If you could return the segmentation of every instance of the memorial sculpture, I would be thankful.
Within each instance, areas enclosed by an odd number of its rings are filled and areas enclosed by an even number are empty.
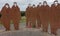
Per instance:
[[[50,16],[50,21],[51,29],[51,33],[52,33],[56,35],[57,33],[58,28],[59,30],[59,24],[60,26],[59,21],[60,17],[59,19],[60,15],[59,16],[60,12],[59,14],[60,10],[60,3],[59,5],[58,1],[53,1],[55,2],[51,5]]]
[[[10,14],[11,10],[9,4],[7,2],[2,9],[1,12],[2,17],[1,15],[1,21],[3,25],[6,29],[6,31],[9,31],[10,29]]]
[[[15,30],[19,30],[19,26],[21,18],[21,14],[20,9],[17,4],[15,1],[11,9],[11,19],[13,22]]]

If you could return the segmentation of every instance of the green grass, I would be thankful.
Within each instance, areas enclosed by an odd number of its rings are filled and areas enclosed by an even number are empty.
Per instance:
[[[25,23],[26,21],[26,17],[24,16],[22,17],[21,18],[20,23]],[[12,19],[10,23],[13,24],[13,23]],[[0,25],[2,25],[1,21],[0,20]]]
[[[22,23],[26,22],[26,17],[24,16],[22,17],[20,22]]]
[[[26,22],[26,17],[24,16],[22,17],[21,18],[20,23],[22,23]],[[13,24],[13,21],[11,21],[11,24]]]

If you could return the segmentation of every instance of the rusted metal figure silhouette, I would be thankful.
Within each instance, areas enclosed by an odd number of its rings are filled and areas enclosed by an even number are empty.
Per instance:
[[[0,24],[1,22],[1,16],[2,18],[1,9],[0,11]]]
[[[37,18],[37,28],[41,28],[41,22],[40,18],[41,6],[41,1],[38,6],[37,4],[37,9],[36,7],[37,11],[36,14],[38,15],[36,16]]]
[[[60,15],[59,17],[60,13],[60,3],[59,5],[58,1],[54,1],[54,4],[51,5],[51,9],[50,16],[50,21],[51,29],[51,33],[56,35],[57,33],[56,34],[58,27],[59,29],[59,24],[60,26],[59,21],[60,17],[59,19]]]
[[[0,19],[1,21],[1,17],[2,15],[0,10],[0,12]]]
[[[16,2],[14,2],[14,4],[11,9],[12,13],[11,11],[11,18],[14,24],[15,30],[19,30],[19,24],[21,19],[21,15],[20,10]]]
[[[49,11],[49,7],[46,1],[44,1],[42,6],[40,7],[42,8],[40,14],[41,23],[43,28],[44,33],[45,32],[48,32],[48,19]]]
[[[31,28],[32,27],[31,24],[31,12],[32,14],[31,10],[32,12],[32,7],[30,3],[26,9],[26,27]]]
[[[2,9],[1,12],[2,15],[1,20],[2,23],[6,29],[6,31],[9,31],[10,29],[10,10],[11,12],[9,4],[7,2]]]
[[[36,8],[34,3],[33,5],[32,12],[31,17],[32,15],[32,27],[35,28],[36,26]]]

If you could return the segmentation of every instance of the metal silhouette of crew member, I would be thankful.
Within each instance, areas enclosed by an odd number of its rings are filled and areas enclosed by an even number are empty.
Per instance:
[[[11,9],[12,13],[11,11],[11,18],[14,24],[14,26],[15,30],[19,30],[19,25],[21,18],[21,14],[20,9],[15,1]]]
[[[32,27],[35,28],[36,26],[36,9],[35,4],[33,4],[32,13]]]
[[[49,16],[49,8],[50,8],[46,1],[44,1],[42,6],[40,7],[42,8],[40,13],[40,17],[42,26],[44,32],[48,32],[48,24],[49,20],[48,22],[49,18],[48,20]]]
[[[30,3],[26,9],[26,27],[31,28],[32,27],[31,24],[31,13],[32,7]]]
[[[41,11],[41,1],[37,6],[37,13],[36,11],[37,15],[36,18],[37,16],[37,28],[41,28],[41,22],[40,18],[41,14],[40,15]]]
[[[60,10],[60,5],[57,0],[55,0],[53,4],[51,6],[50,18],[50,22],[51,28],[51,33],[57,35],[57,30],[60,24],[59,23],[59,18],[60,20],[59,16]]]
[[[2,9],[1,12],[2,15],[1,20],[2,23],[6,29],[6,31],[9,31],[10,29],[10,10],[11,12],[9,4],[7,2]]]

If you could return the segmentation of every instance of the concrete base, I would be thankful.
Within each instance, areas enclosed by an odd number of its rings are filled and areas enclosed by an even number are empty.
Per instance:
[[[51,35],[47,33],[43,32],[39,29],[29,28],[31,29],[25,28],[24,28],[20,30],[15,31],[17,30],[10,31],[6,31],[0,32],[0,36],[53,36],[55,35]]]
[[[10,29],[11,27],[11,31],[5,31],[5,29],[3,25],[0,25],[0,36],[54,36],[56,35],[45,33],[47,32],[42,32],[42,27],[41,29],[31,28],[24,28],[26,27],[25,24],[25,23],[19,25],[20,30],[16,30],[18,31],[14,30],[14,25],[12,23],[11,25]],[[60,28],[57,32],[58,35],[56,36],[60,36]],[[51,33],[51,31],[49,30],[51,30],[49,25],[48,30],[48,32]]]

